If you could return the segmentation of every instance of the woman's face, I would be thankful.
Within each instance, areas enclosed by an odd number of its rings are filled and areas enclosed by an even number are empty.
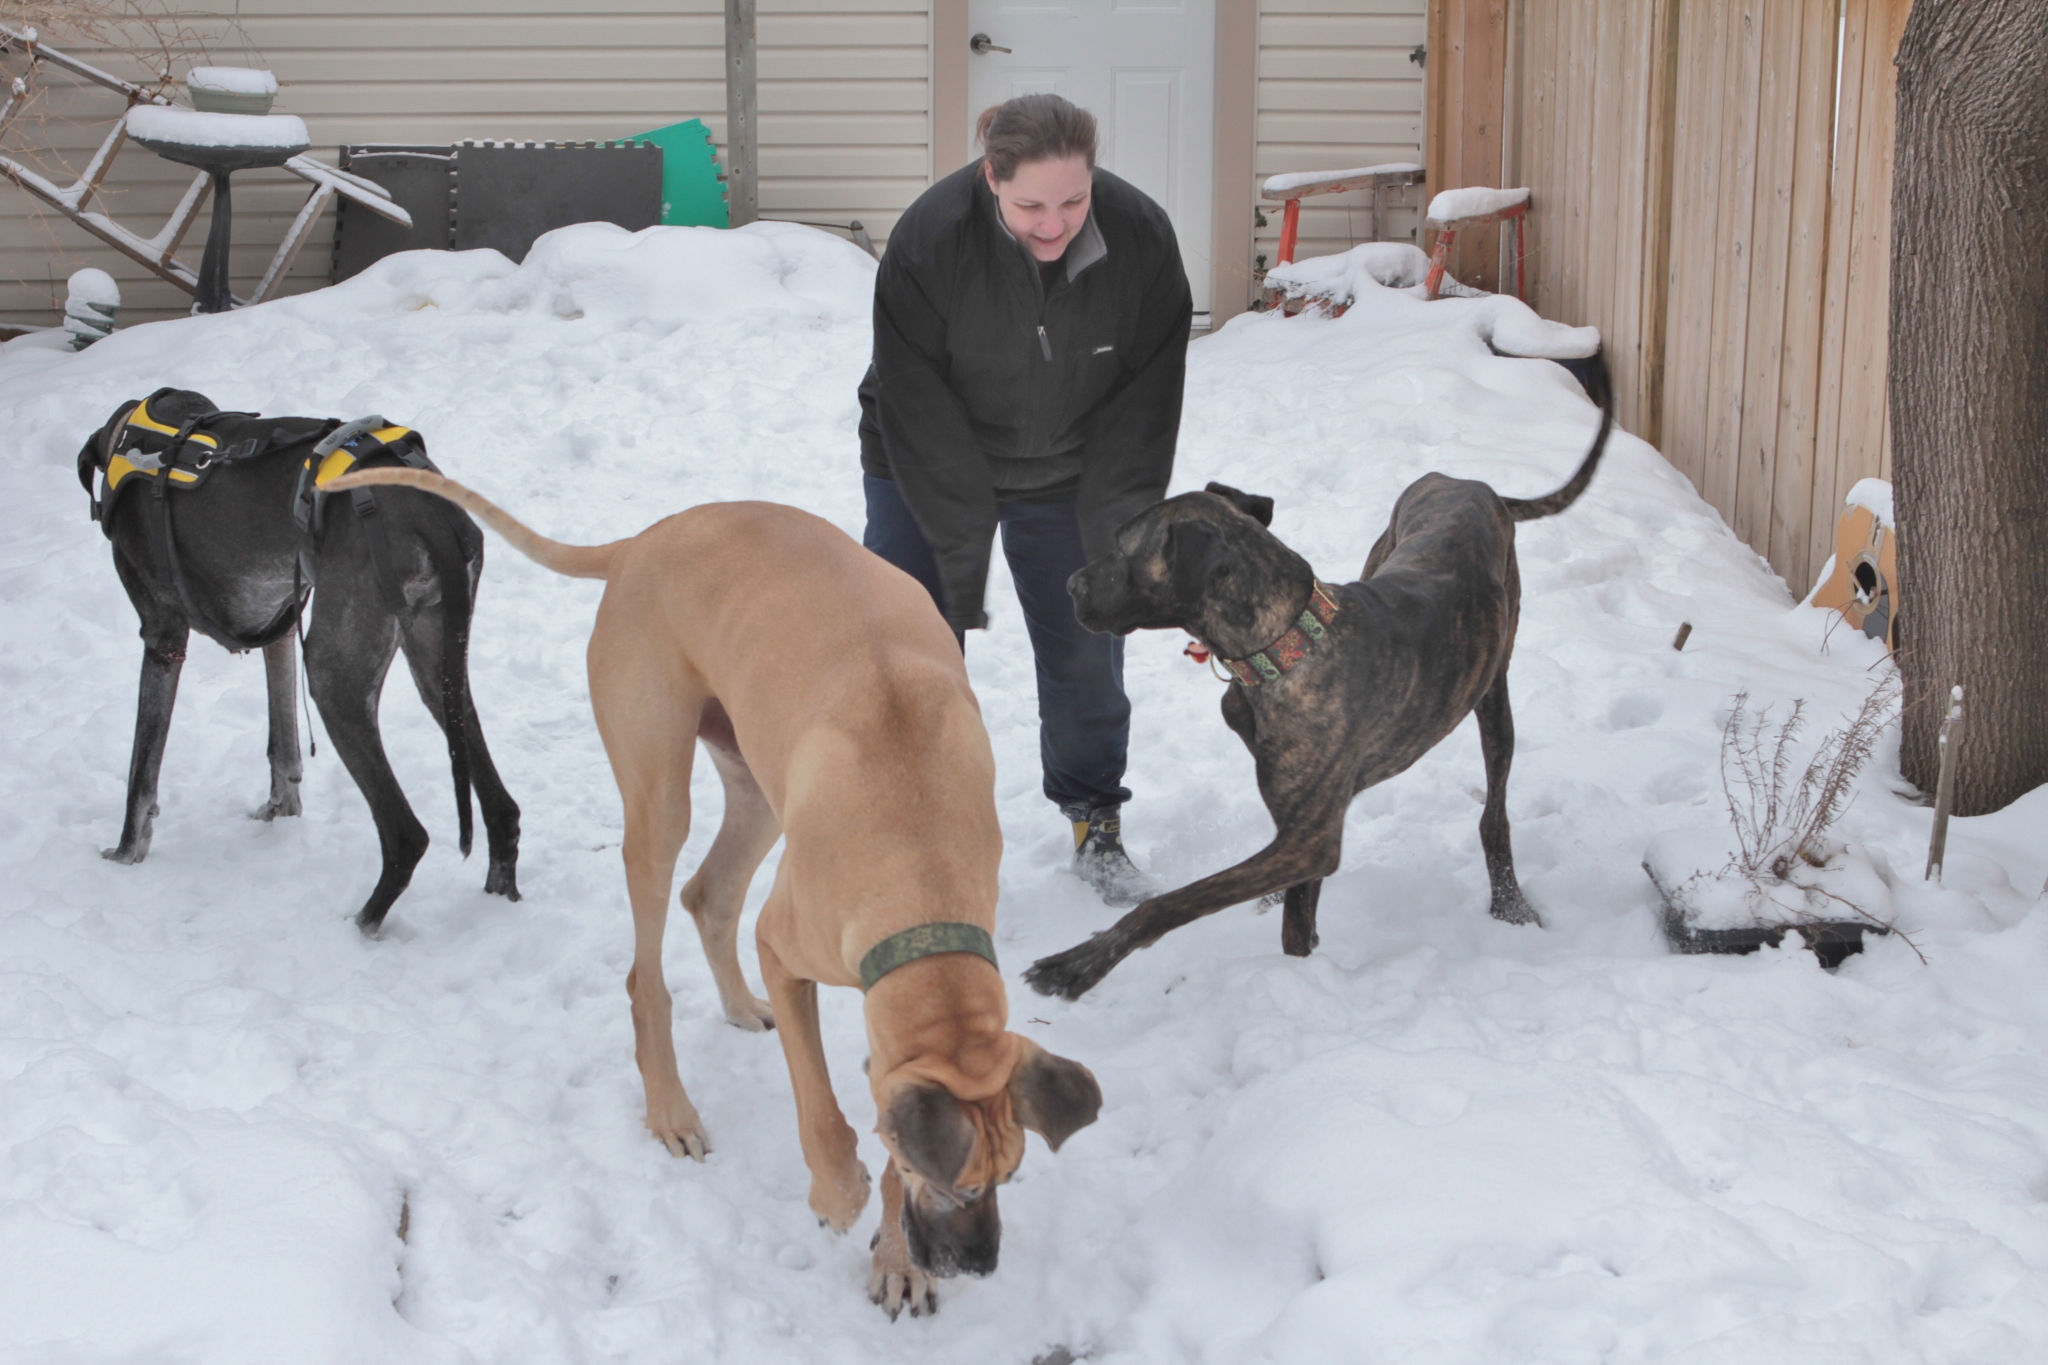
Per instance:
[[[997,182],[992,168],[984,165],[984,173],[998,202],[1004,225],[1041,262],[1059,259],[1083,225],[1091,207],[1092,175],[1086,159],[1078,155],[1055,159],[1021,162],[1010,180]]]

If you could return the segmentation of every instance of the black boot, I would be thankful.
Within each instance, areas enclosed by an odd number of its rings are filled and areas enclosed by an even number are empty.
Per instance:
[[[1104,806],[1091,809],[1076,807],[1063,808],[1073,827],[1076,844],[1073,871],[1099,894],[1105,904],[1115,907],[1132,907],[1159,893],[1161,886],[1131,862],[1120,838],[1120,806]]]

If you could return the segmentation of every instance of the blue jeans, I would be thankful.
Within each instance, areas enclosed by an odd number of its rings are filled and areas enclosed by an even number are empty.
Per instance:
[[[1072,818],[1084,818],[1088,809],[1122,804],[1131,794],[1122,784],[1128,752],[1130,705],[1123,686],[1124,642],[1120,637],[1089,632],[1079,624],[1066,588],[1068,578],[1087,561],[1073,504],[1003,501],[998,504],[1002,543],[1024,612],[1035,659],[1045,795]],[[863,474],[867,516],[863,545],[916,579],[943,608],[943,590],[932,550],[893,481]]]

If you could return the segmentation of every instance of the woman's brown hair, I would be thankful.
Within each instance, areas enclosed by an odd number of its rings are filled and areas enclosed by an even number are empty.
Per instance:
[[[1093,115],[1054,93],[1033,93],[1018,96],[984,111],[977,120],[976,135],[984,149],[984,159],[998,183],[1011,181],[1021,163],[1081,156],[1093,171],[1096,151],[1096,121]]]

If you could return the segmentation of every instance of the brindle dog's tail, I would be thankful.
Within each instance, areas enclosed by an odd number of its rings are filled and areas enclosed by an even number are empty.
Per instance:
[[[1589,485],[1603,454],[1613,423],[1614,407],[1609,376],[1604,354],[1596,353],[1582,370],[1575,370],[1588,395],[1601,409],[1601,419],[1592,446],[1578,469],[1566,484],[1546,496],[1535,499],[1502,498],[1513,521],[1520,522],[1551,516],[1568,509]]]
[[[607,580],[613,559],[623,541],[597,546],[570,546],[538,534],[484,498],[452,480],[431,472],[404,468],[377,468],[344,474],[321,486],[326,492],[373,485],[400,485],[431,493],[456,504],[502,535],[513,547],[542,566],[569,577]]]

